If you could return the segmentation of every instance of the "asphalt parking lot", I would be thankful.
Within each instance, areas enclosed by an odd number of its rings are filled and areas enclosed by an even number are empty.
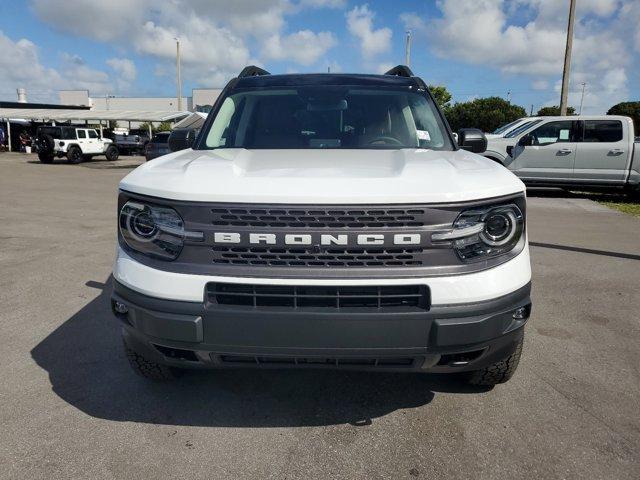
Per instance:
[[[457,382],[426,375],[305,371],[235,371],[190,373],[175,383],[153,384],[133,375],[122,352],[119,329],[108,308],[110,273],[114,252],[117,183],[140,159],[127,157],[112,163],[98,160],[74,166],[63,163],[44,165],[23,154],[0,154],[0,377],[0,478],[204,478],[281,479],[524,478],[608,479],[639,478],[640,461],[640,220],[584,199],[545,192],[530,196],[529,223],[533,273],[533,315],[529,323],[521,365],[513,380],[492,390],[471,389]]]

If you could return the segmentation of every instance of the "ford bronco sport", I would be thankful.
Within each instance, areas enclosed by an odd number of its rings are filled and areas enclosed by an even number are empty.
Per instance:
[[[126,353],[135,372],[151,379],[171,379],[186,368],[333,368],[433,372],[464,372],[473,384],[492,385],[509,380],[517,366],[522,349],[524,326],[530,314],[530,264],[527,240],[525,186],[503,166],[479,155],[487,145],[483,133],[473,129],[460,130],[457,141],[423,81],[401,65],[382,75],[336,74],[271,75],[258,67],[247,67],[224,88],[193,145],[138,167],[121,181],[118,205],[118,248],[113,273],[112,309],[122,326]]]

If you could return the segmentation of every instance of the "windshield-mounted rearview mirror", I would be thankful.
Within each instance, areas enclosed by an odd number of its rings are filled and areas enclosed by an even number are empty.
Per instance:
[[[348,104],[346,99],[342,99],[337,101],[329,101],[325,102],[317,100],[311,101],[307,104],[307,111],[343,111],[348,109]]]

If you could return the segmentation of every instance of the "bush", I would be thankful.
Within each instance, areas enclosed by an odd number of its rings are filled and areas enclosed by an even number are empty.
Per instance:
[[[453,131],[457,131],[461,128],[477,128],[485,132],[491,132],[503,125],[523,117],[527,116],[526,110],[522,107],[514,105],[499,97],[490,97],[486,98],[481,98],[466,102],[457,103],[452,106],[444,108],[444,113]]]
[[[560,106],[547,106],[542,108],[538,110],[536,116],[560,116]],[[567,115],[575,115],[575,109],[569,105],[567,108]]]
[[[449,107],[449,103],[452,97],[452,96],[445,86],[435,85],[429,85],[428,88],[440,108],[445,108]]]
[[[633,119],[636,135],[640,135],[639,130],[640,132],[640,101],[635,101],[631,102],[623,102],[615,105],[610,108],[607,112],[608,115],[621,115],[630,117]]]

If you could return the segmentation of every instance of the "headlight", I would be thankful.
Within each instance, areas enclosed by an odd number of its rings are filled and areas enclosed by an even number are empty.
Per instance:
[[[455,221],[452,230],[442,233],[434,233],[431,238],[435,242],[451,242],[459,257],[466,262],[477,261],[504,254],[510,251],[517,245],[521,238],[524,230],[524,217],[519,207],[514,204],[491,206],[462,212]]]
[[[185,235],[183,220],[176,211],[170,208],[157,206],[135,201],[128,201],[121,209],[119,217],[119,229],[125,243],[132,249],[147,255],[166,260],[173,260],[177,258],[183,247]]]

